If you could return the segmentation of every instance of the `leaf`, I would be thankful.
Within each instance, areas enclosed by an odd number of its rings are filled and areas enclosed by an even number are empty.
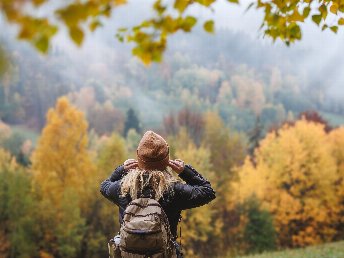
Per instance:
[[[197,0],[195,1],[202,5],[207,7],[209,6],[217,0]],[[183,0],[188,2],[191,0]]]
[[[304,8],[303,11],[303,17],[306,18],[308,17],[311,10],[312,9],[308,6]]]
[[[338,26],[332,26],[330,27],[331,31],[333,31],[335,33],[339,32],[338,31]]]
[[[291,23],[293,24],[290,24],[289,28],[292,40],[293,39],[301,39],[301,30],[299,25],[295,23]]]
[[[228,0],[229,2],[238,4],[239,2],[239,0]]]
[[[312,15],[312,19],[314,23],[315,22],[318,26],[320,24],[322,17],[322,15],[320,14],[316,14],[318,15]]]
[[[205,22],[203,26],[204,30],[208,32],[209,33],[214,33],[214,22],[213,20],[209,20]]]
[[[102,23],[98,20],[94,20],[94,21],[90,23],[89,28],[91,32],[92,30],[92,32],[96,30],[97,28],[102,26]]]
[[[122,27],[120,29],[119,27],[117,31],[120,32],[127,32],[128,30],[128,28]]]
[[[186,32],[187,32],[191,31],[192,27],[196,24],[197,20],[195,17],[191,16],[187,16],[183,21],[182,26],[181,24],[181,29],[182,29]]]
[[[124,38],[122,34],[118,33],[115,35],[118,40],[123,43],[124,42]]]
[[[153,6],[153,9],[160,15],[161,15],[165,12],[166,8],[166,7],[161,4],[161,0],[157,0],[157,2],[156,0]]]
[[[82,30],[78,27],[74,26],[70,28],[69,33],[72,40],[79,46],[82,44],[84,38],[84,34]]]
[[[5,73],[8,68],[8,56],[7,56],[5,51],[0,44],[0,77]]]
[[[335,3],[333,3],[330,8],[330,12],[334,13],[332,14],[337,14],[338,10],[338,5]]]
[[[344,25],[344,18],[340,18],[338,21],[338,25]]]
[[[326,25],[325,23],[322,27],[322,31],[326,30],[328,27],[327,23]]]
[[[289,17],[291,21],[297,22],[300,21],[298,22],[303,22],[304,20],[304,18],[302,14],[301,16],[297,9],[295,9],[292,15]]]
[[[321,15],[322,18],[325,19],[326,19],[328,13],[327,8],[325,4],[322,4],[319,8],[318,10],[320,11]]]
[[[35,47],[43,53],[47,53],[49,48],[49,39],[46,37],[42,37],[40,38],[34,43]]]
[[[187,7],[188,7],[191,2],[187,0],[176,0],[174,4],[174,8],[178,10],[181,13],[183,13]]]

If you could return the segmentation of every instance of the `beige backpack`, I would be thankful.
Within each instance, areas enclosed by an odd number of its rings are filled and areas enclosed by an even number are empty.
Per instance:
[[[161,258],[176,258],[176,252],[171,233],[167,217],[160,204],[156,200],[148,198],[139,198],[132,201],[127,207],[125,211],[122,225],[120,229],[120,236],[121,238],[119,246],[121,257],[126,258],[138,258],[142,257]]]

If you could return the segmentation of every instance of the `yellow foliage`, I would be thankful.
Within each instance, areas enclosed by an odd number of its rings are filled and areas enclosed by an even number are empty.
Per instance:
[[[0,171],[4,171],[5,170],[10,171],[14,171],[18,168],[18,164],[16,162],[15,158],[11,156],[11,154],[5,150],[1,148],[0,149]]]
[[[99,156],[98,154],[97,164],[100,171],[99,174],[102,174],[101,178],[104,179],[104,177],[108,176],[112,170],[114,170],[115,166],[118,166],[119,164],[123,164],[127,157],[127,154],[124,140],[121,136],[117,134],[113,134],[112,136],[107,138],[103,143],[99,150]]]
[[[344,127],[340,127],[332,131],[329,135],[329,140],[332,145],[332,154],[336,161],[337,165],[337,180],[335,185],[335,189],[336,195],[338,198],[339,205],[337,207],[337,211],[336,211],[339,215],[340,216],[342,225],[344,224]]]
[[[183,219],[181,223],[182,231],[182,239],[186,246],[187,256],[196,257],[196,254],[192,250],[196,250],[200,248],[200,246],[205,246],[210,237],[220,234],[221,224],[215,216],[215,213],[212,202],[210,205],[206,205],[201,207],[185,211],[182,213]],[[194,144],[190,143],[182,148],[181,148],[176,151],[176,157],[183,159],[186,164],[190,164],[200,172],[204,177],[213,182],[214,174],[213,174],[210,162],[210,152],[203,147],[197,148]]]
[[[47,198],[57,205],[59,205],[64,189],[69,188],[74,189],[80,197],[80,202],[84,201],[90,191],[88,189],[94,185],[95,169],[90,159],[87,149],[88,140],[87,133],[87,123],[82,112],[71,106],[67,98],[63,97],[58,100],[55,108],[48,111],[47,118],[47,123],[43,131],[37,147],[32,157],[32,168],[35,184],[39,186],[45,198]]]
[[[336,160],[331,154],[332,147],[331,142],[322,125],[300,120],[293,127],[286,125],[277,132],[273,132],[267,135],[255,152],[256,166],[248,159],[240,170],[240,181],[234,185],[237,192],[238,200],[243,201],[254,194],[262,201],[263,207],[269,210],[274,217],[274,222],[279,238],[279,244],[283,246],[301,246],[319,243],[331,239],[336,232],[333,228],[333,223],[339,219],[336,213],[338,199],[335,192],[334,184],[338,178]],[[340,137],[333,135],[334,140]]]

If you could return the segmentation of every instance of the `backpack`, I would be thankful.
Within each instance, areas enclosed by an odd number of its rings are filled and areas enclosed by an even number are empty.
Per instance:
[[[122,225],[120,229],[120,236],[121,238],[119,246],[122,258],[138,258],[142,257],[159,258],[176,258],[176,252],[171,233],[167,216],[161,206],[156,200],[149,198],[139,198],[132,201],[125,210]]]

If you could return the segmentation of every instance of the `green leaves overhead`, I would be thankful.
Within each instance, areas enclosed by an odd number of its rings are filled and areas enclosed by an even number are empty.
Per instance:
[[[62,25],[68,29],[70,37],[76,45],[80,46],[83,42],[86,30],[93,32],[102,26],[103,19],[110,17],[117,6],[127,4],[127,0],[71,0],[53,10],[54,17],[36,17],[33,13],[27,14],[22,0],[8,0],[0,2],[0,10],[8,21],[19,26],[18,38],[29,42],[45,54],[49,49],[51,39]],[[202,6],[213,11],[213,5],[221,0],[178,0],[170,1],[154,0],[152,5],[155,15],[130,28],[118,30],[116,36],[121,42],[134,42],[133,54],[139,57],[144,63],[148,64],[153,61],[160,61],[167,45],[167,38],[178,31],[190,32],[197,23],[197,17],[186,12],[193,6]],[[336,33],[344,23],[344,3],[340,0],[256,0],[247,6],[261,9],[264,13],[261,29],[265,34],[275,40],[280,39],[288,45],[302,38],[301,23],[312,21],[323,30],[328,28]],[[202,21],[204,30],[209,33],[214,33],[215,29],[214,17],[210,20]],[[46,0],[27,0],[35,8],[39,8],[50,3]],[[226,0],[230,3],[239,3],[239,0]]]

